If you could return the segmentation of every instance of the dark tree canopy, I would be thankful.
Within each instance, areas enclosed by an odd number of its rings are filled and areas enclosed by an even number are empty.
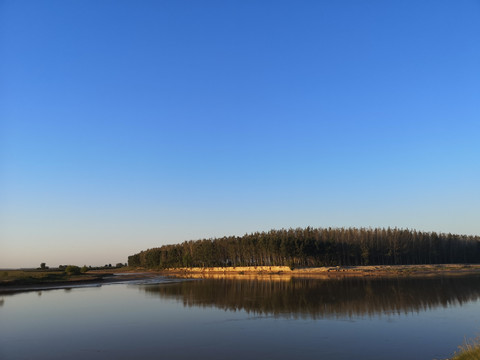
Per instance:
[[[386,265],[423,264],[472,263],[480,263],[480,237],[419,231],[406,229],[376,228],[308,228],[272,230],[268,232],[257,232],[239,237],[235,236],[184,242],[180,244],[168,245],[143,251],[128,258],[129,265],[150,268],[200,267],[229,266],[279,266],[302,267],[331,266]]]

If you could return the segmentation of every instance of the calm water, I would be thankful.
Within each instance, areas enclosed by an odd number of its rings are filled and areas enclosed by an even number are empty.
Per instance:
[[[269,359],[383,360],[388,359],[441,359],[450,355],[465,338],[473,337],[480,333],[480,277],[431,279],[337,279],[333,280],[293,279],[196,280],[148,285],[116,284],[95,287],[0,295],[0,358],[5,359]]]

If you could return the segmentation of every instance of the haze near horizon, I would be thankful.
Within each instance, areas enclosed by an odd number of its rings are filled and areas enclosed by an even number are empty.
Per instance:
[[[0,268],[66,264],[91,265],[126,262],[127,256],[163,244],[291,227],[394,227],[480,236],[479,206],[480,200],[480,101],[480,4],[474,0],[457,2],[445,1],[340,1],[186,2],[148,1],[0,1],[0,236]]]

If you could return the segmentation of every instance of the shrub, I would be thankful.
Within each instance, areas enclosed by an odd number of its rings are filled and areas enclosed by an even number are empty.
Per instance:
[[[463,346],[459,346],[460,351],[455,353],[455,356],[451,359],[454,360],[478,360],[480,357],[480,345],[478,337],[477,339],[469,341],[465,341],[465,342]]]
[[[73,265],[68,265],[65,269],[65,273],[68,275],[77,275],[81,273],[81,271],[80,267]]]

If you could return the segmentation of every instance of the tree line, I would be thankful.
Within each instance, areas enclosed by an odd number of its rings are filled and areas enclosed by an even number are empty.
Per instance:
[[[128,257],[128,265],[150,268],[205,267],[236,266],[281,266],[302,267],[379,265],[437,264],[458,263],[480,263],[480,236],[472,236],[419,231],[406,229],[390,228],[308,228],[272,230],[268,232],[257,232],[240,236],[233,236],[184,242],[180,244],[167,245],[142,251]]]

